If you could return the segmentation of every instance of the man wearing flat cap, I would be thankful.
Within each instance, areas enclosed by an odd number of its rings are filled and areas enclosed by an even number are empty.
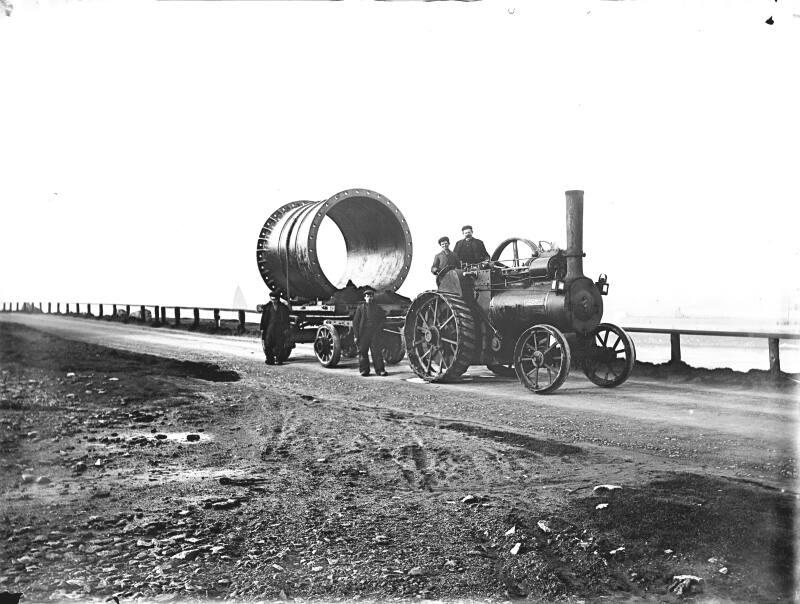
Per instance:
[[[481,240],[473,237],[473,230],[471,225],[466,225],[462,227],[462,234],[464,238],[456,243],[454,250],[455,255],[457,256],[462,264],[477,264],[489,260],[490,256]]]
[[[438,242],[442,250],[434,257],[431,271],[436,277],[437,286],[439,285],[440,279],[440,275],[444,272],[450,269],[459,267],[459,258],[449,248],[450,242],[448,237],[444,236],[439,238]]]
[[[262,343],[266,359],[265,363],[269,365],[281,365],[285,358],[285,349],[289,334],[290,317],[288,307],[281,300],[281,293],[274,289],[270,294],[270,303],[263,306],[260,326]]]
[[[359,356],[359,370],[361,375],[365,377],[369,375],[370,369],[369,354],[371,354],[375,372],[378,376],[387,376],[382,355],[382,333],[386,315],[383,309],[374,301],[375,295],[375,289],[368,287],[363,291],[364,301],[356,309],[353,321],[353,330]]]

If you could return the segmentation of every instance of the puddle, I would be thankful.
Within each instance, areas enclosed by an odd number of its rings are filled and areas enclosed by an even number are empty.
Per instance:
[[[151,443],[153,441],[167,441],[184,443],[188,445],[192,445],[215,440],[215,435],[205,432],[181,431],[164,432],[160,431],[154,433],[149,430],[116,430],[99,438],[96,441],[105,444],[136,444],[136,441]],[[192,440],[188,439],[189,435],[192,435]]]
[[[199,483],[203,485],[215,484],[220,485],[219,478],[240,479],[252,477],[253,473],[232,469],[186,469],[180,466],[169,467],[153,468],[145,472],[126,476],[125,479],[147,483],[157,482],[162,483],[171,482]]]

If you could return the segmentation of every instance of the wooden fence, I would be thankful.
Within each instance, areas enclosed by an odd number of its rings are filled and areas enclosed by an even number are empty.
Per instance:
[[[92,303],[64,304],[64,314],[82,314],[102,318],[106,309],[110,308],[112,316],[131,318],[157,326],[168,324],[168,308],[172,311],[174,326],[181,326],[183,319],[180,310],[192,310],[192,327],[199,327],[200,311],[212,312],[215,327],[220,328],[221,313],[236,313],[238,320],[238,329],[241,333],[245,328],[247,314],[260,315],[256,310],[226,308],[115,304]],[[623,327],[627,331],[633,333],[669,334],[671,351],[670,362],[675,363],[681,362],[681,335],[694,335],[712,337],[742,337],[767,339],[770,372],[776,375],[780,373],[780,340],[800,340],[800,333],[778,332],[669,329],[646,327]],[[4,303],[2,305],[2,312],[45,312],[43,303],[39,303],[38,307],[33,303]],[[62,314],[62,304],[48,302],[46,312],[50,314]],[[92,306],[97,307],[97,316],[91,312]],[[86,312],[81,313],[82,306]]]

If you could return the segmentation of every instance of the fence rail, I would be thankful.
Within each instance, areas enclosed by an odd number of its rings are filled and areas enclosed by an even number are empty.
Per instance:
[[[199,327],[200,311],[212,312],[215,327],[220,328],[221,312],[237,313],[239,331],[244,332],[247,314],[259,315],[259,311],[236,308],[179,306],[168,306],[147,304],[143,305],[95,303],[79,303],[74,303],[75,314],[81,314],[81,306],[85,307],[87,315],[95,316],[91,313],[91,306],[97,306],[98,316],[103,318],[105,307],[111,307],[113,316],[122,316],[145,322],[152,321],[153,326],[167,325],[167,309],[173,309],[174,325],[178,326],[182,324],[181,310],[192,310],[193,318],[192,327]],[[780,340],[800,340],[800,333],[782,332],[705,330],[641,327],[623,327],[627,332],[635,333],[670,334],[671,363],[681,363],[681,335],[694,335],[712,337],[742,337],[767,339],[770,372],[775,375],[780,374]],[[45,312],[43,303],[39,303],[38,307],[33,303],[10,303],[2,302],[2,312]],[[53,314],[53,303],[48,302],[46,313]],[[61,303],[55,303],[55,314],[61,314]],[[64,314],[70,314],[71,303],[65,303]],[[131,308],[137,309],[131,315]]]

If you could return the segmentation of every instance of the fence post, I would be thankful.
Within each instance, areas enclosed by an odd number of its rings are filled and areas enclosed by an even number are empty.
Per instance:
[[[143,304],[140,307],[140,321],[142,322],[146,322],[146,308]]]
[[[239,320],[239,324],[238,328],[240,333],[243,333],[245,330],[245,311],[239,309],[238,314]]]
[[[130,305],[126,305],[126,311],[125,322],[127,322],[129,320],[130,316]]]
[[[99,318],[101,318],[103,317],[104,307],[103,309],[103,304],[99,304],[99,309],[98,314]]]
[[[158,305],[154,306],[154,319],[153,326],[160,326],[161,324],[161,316],[160,318],[161,312],[160,307],[161,306]]]
[[[180,326],[181,322],[181,318],[180,307],[175,307],[174,313],[175,321],[175,326]]]
[[[114,304],[112,306],[112,313],[114,318],[118,317],[117,316],[117,306],[118,305]]]
[[[220,313],[219,309],[214,309],[213,311],[214,323],[216,329],[220,329]]]
[[[200,326],[199,325],[200,317],[199,308],[194,308],[193,311],[193,328],[196,329]]]
[[[769,351],[770,373],[775,376],[779,375],[781,371],[780,365],[779,342],[779,338],[768,338],[769,346]]]
[[[671,353],[671,357],[670,364],[677,364],[681,362],[681,356],[680,333],[671,333],[670,336]]]
[[[48,302],[48,314],[52,314],[52,303]]]

